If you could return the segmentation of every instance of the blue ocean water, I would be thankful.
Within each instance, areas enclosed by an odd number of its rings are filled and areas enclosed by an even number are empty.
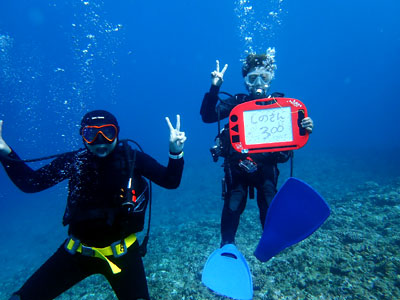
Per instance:
[[[244,240],[238,240],[239,249],[245,253],[257,278],[256,299],[300,299],[304,296],[328,299],[382,299],[389,293],[400,297],[399,223],[395,221],[400,211],[399,132],[398,113],[400,106],[396,96],[400,47],[400,3],[394,0],[372,1],[329,1],[249,0],[221,1],[105,1],[5,0],[0,3],[0,119],[4,120],[3,137],[22,158],[33,158],[77,149],[82,146],[78,132],[80,120],[84,113],[93,109],[105,109],[114,113],[119,120],[122,137],[135,139],[145,151],[163,163],[167,162],[168,128],[163,117],[168,116],[174,121],[176,113],[181,115],[182,127],[188,137],[185,147],[185,169],[182,184],[178,190],[168,191],[155,187],[152,251],[145,259],[150,291],[154,299],[219,299],[201,285],[198,275],[207,256],[219,244],[220,190],[221,166],[212,162],[209,152],[218,126],[202,123],[199,112],[203,95],[210,87],[210,72],[214,70],[216,58],[229,65],[222,90],[233,94],[245,91],[241,70],[241,61],[249,51],[265,52],[268,47],[275,47],[278,70],[270,91],[279,91],[304,102],[315,124],[315,129],[307,145],[296,153],[295,174],[315,187],[332,207],[331,222],[298,248],[297,257],[288,251],[274,262],[259,264],[252,256],[260,231],[256,206],[250,200],[238,233]],[[0,228],[2,265],[0,299],[7,299],[61,243],[66,233],[61,224],[66,195],[65,183],[35,195],[21,193],[1,170],[0,175]],[[100,279],[71,290],[65,299],[112,299],[112,293],[106,284]],[[289,166],[281,165],[280,185],[288,175]],[[357,234],[364,237],[364,249],[358,242]],[[344,238],[333,241],[339,234],[349,233]],[[293,276],[287,286],[281,279]],[[99,285],[104,289],[100,297],[96,292]],[[343,263],[334,258],[340,256],[346,257]],[[305,263],[292,262],[294,256]],[[181,271],[176,265],[187,267]],[[370,263],[380,266],[374,269]]]

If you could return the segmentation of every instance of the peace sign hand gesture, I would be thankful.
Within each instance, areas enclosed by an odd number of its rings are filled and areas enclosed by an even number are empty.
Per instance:
[[[181,153],[183,149],[184,145],[184,143],[186,140],[185,132],[181,132],[180,129],[180,115],[175,116],[177,117],[176,128],[173,127],[168,117],[165,118],[170,130],[170,140],[169,151],[172,153]]]
[[[212,81],[212,85],[217,86],[221,86],[223,82],[223,77],[226,70],[228,66],[228,64],[225,64],[225,65],[221,71],[220,72],[219,60],[216,60],[216,70],[214,70],[211,74]]]
[[[7,156],[10,152],[11,154],[11,149],[7,144],[2,137],[2,130],[3,120],[0,120],[0,156]]]

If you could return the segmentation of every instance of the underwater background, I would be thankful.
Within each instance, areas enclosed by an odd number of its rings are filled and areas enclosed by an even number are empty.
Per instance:
[[[165,190],[154,185],[151,233],[148,250],[144,261],[151,299],[222,299],[201,284],[201,272],[209,254],[219,246],[220,232],[222,162],[214,163],[209,152],[217,131],[217,124],[203,124],[199,113],[201,102],[211,83],[210,74],[215,68],[215,60],[229,64],[221,90],[234,94],[245,92],[241,70],[242,59],[250,52],[265,52],[268,47],[275,47],[278,68],[270,92],[278,91],[304,102],[315,126],[307,145],[295,152],[294,175],[312,185],[330,205],[332,214],[323,226],[309,238],[285,250],[266,263],[258,262],[253,253],[261,235],[256,202],[249,199],[237,233],[237,247],[246,257],[253,275],[254,299],[400,299],[400,137],[398,88],[400,60],[400,2],[395,0],[367,1],[355,0],[299,1],[281,0],[159,1],[1,0],[0,5],[0,119],[4,120],[3,138],[23,158],[34,158],[79,149],[82,145],[78,131],[81,118],[90,109],[107,109],[117,117],[121,128],[120,138],[133,138],[149,154],[165,165],[168,160],[168,128],[164,119],[168,115],[174,125],[176,113],[181,115],[182,130],[189,136],[185,146],[185,168],[181,186],[176,190]],[[38,194],[24,194],[15,187],[2,169],[0,173],[0,300],[8,298],[53,253],[67,236],[61,222],[66,203],[67,187],[66,182]],[[99,275],[87,279],[56,299],[116,299],[107,282]],[[280,165],[279,186],[289,177],[289,163]],[[32,163],[32,167],[39,168],[44,163]]]

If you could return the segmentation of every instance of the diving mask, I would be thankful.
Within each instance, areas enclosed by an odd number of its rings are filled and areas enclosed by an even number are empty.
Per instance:
[[[251,72],[246,75],[245,80],[246,85],[250,87],[257,86],[265,86],[269,87],[270,82],[272,81],[272,77],[273,77],[272,73],[265,71],[256,69],[255,71]]]
[[[272,81],[273,77],[273,73],[270,72],[265,69],[267,68],[261,67],[262,68],[256,67],[253,71],[248,73],[245,77],[244,79],[245,83],[247,89],[253,97],[259,98],[261,97],[265,97],[270,86],[270,82]]]
[[[87,126],[83,127],[82,132],[82,136],[85,142],[89,144],[93,144],[96,140],[99,135],[99,134],[104,137],[105,141],[112,143],[116,138],[118,134],[118,130],[116,126],[113,124],[104,124],[106,125],[96,126]]]

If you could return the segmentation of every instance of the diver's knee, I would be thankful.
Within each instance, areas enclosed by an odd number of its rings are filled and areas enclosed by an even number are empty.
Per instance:
[[[230,201],[229,204],[229,209],[233,212],[237,212],[239,208],[240,202],[241,201]]]
[[[228,206],[231,211],[233,212],[237,212],[241,209],[240,208],[242,201],[243,195],[242,195],[239,193],[235,194],[237,195],[233,194],[232,194],[228,202]]]
[[[245,201],[246,195],[243,191],[239,190],[234,190],[230,192],[230,193],[228,201],[228,205],[229,209],[233,212],[238,212],[241,208],[243,201]]]

